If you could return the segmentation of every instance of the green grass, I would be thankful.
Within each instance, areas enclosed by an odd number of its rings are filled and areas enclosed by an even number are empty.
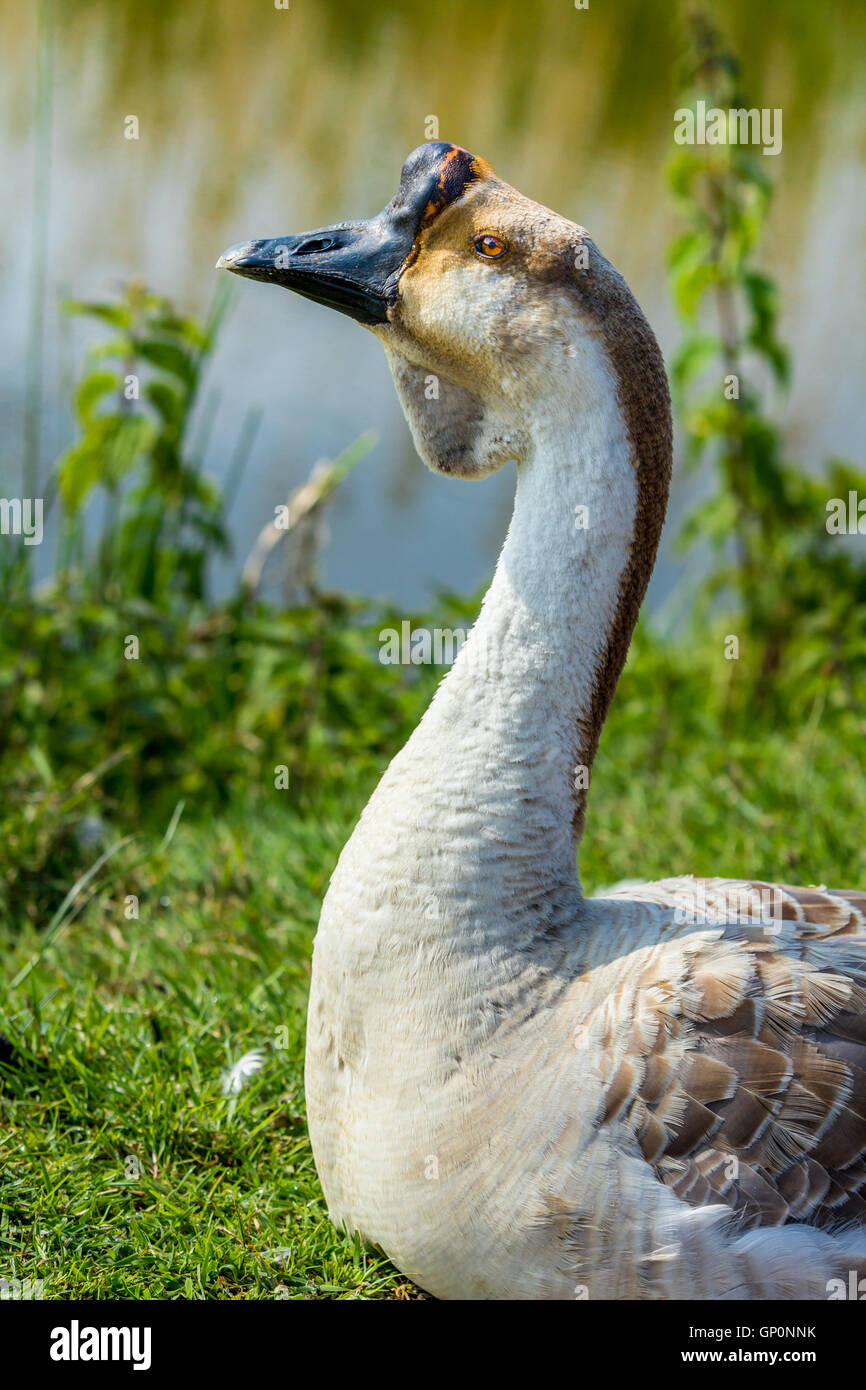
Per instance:
[[[304,1025],[312,936],[335,858],[378,775],[419,719],[439,672],[381,666],[376,658],[378,630],[420,616],[312,589],[305,602],[284,611],[240,593],[221,605],[208,600],[207,567],[228,542],[227,511],[256,431],[250,415],[240,432],[226,498],[204,472],[207,437],[191,426],[225,301],[200,325],[139,285],[106,303],[68,305],[107,329],[75,382],[76,438],[45,484],[61,513],[53,583],[30,590],[28,550],[0,548],[0,1028],[16,1049],[0,1073],[0,1278],[41,1281],[46,1299],[363,1299],[419,1296],[386,1260],[330,1226],[306,1134],[303,1088]],[[673,284],[688,333],[672,365],[688,453],[709,448],[722,488],[690,525],[715,544],[736,538],[741,568],[694,596],[682,645],[666,645],[640,630],[595,766],[581,864],[585,888],[686,873],[866,887],[864,568],[825,533],[825,494],[843,496],[862,479],[839,461],[814,480],[788,466],[780,432],[753,388],[734,404],[717,398],[723,366],[759,355],[783,377],[773,286],[751,259],[769,193],[762,172],[734,147],[676,161],[670,174],[690,234],[672,247]],[[695,310],[702,295],[742,299],[741,332],[711,370]],[[35,256],[25,475],[35,467],[45,268]],[[419,621],[446,628],[471,623],[478,600],[449,597]],[[253,1049],[265,1063],[236,1095],[223,1095],[224,1072]],[[712,64],[701,39],[695,82],[731,77],[730,56],[717,50]],[[106,504],[102,533],[94,538],[87,500],[98,491]],[[744,659],[724,660],[724,633],[738,633]],[[131,370],[144,384],[137,405],[121,389]],[[276,767],[290,768],[291,790],[275,789]],[[741,617],[722,625],[721,610],[730,601]],[[695,396],[703,371],[712,394]]]
[[[3,927],[4,961],[0,1024],[20,1053],[1,1081],[0,1275],[42,1280],[47,1298],[394,1298],[418,1294],[383,1258],[362,1248],[329,1225],[303,1120],[303,1037],[311,939],[329,873],[367,791],[334,782],[311,808],[295,805],[291,791],[252,798],[211,819],[189,806],[167,846],[160,848],[161,829],[145,830],[110,862],[111,873],[51,941],[45,936],[49,918]],[[590,892],[623,877],[662,876],[688,871],[857,886],[866,885],[866,785],[859,755],[865,730],[863,714],[848,704],[818,697],[794,727],[752,722],[731,711],[733,674],[709,645],[679,666],[643,645],[629,666],[596,766],[583,859],[583,879]],[[221,1094],[224,1069],[257,1047],[265,1051],[266,1064],[234,1098]],[[140,898],[138,921],[123,915],[130,894]],[[6,810],[7,836],[17,812]]]
[[[46,1298],[208,1298],[297,1299],[408,1296],[408,1285],[387,1262],[336,1231],[328,1221],[305,1129],[302,1071],[305,1005],[311,940],[320,897],[341,836],[313,829],[296,815],[273,812],[252,822],[179,831],[166,853],[155,853],[60,933],[18,989],[3,991],[4,1026],[20,1049],[17,1065],[3,1071],[1,1156],[4,1175],[0,1232],[0,1274],[43,1282]],[[225,1069],[254,1047],[265,1050],[266,1064],[235,1097],[224,1097],[220,1082]],[[8,944],[7,981],[40,950],[40,932],[30,929]],[[141,899],[138,921],[124,918],[125,897],[133,892]]]

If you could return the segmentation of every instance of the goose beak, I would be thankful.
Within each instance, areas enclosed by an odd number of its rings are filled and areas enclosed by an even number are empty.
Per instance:
[[[396,285],[400,269],[411,247],[382,213],[376,219],[328,227],[298,235],[244,242],[230,248],[217,260],[217,267],[247,277],[277,284],[348,315],[365,325],[387,323],[389,306],[396,298]]]
[[[462,196],[469,184],[496,176],[489,164],[456,145],[431,141],[417,148],[404,163],[398,192],[382,212],[366,221],[348,222],[295,236],[245,242],[229,248],[217,261],[217,267],[247,277],[276,283],[337,310],[368,326],[386,324],[397,301],[400,275],[409,258],[416,253],[420,232],[449,204]]]

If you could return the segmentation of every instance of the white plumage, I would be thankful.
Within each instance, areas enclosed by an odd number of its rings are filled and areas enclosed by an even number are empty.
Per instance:
[[[399,196],[378,218],[296,239],[286,283],[360,316],[382,341],[420,454],[438,472],[478,479],[512,457],[519,462],[514,516],[478,622],[414,735],[389,767],[339,860],[323,908],[314,953],[306,1068],[308,1115],[316,1162],[333,1221],[361,1232],[425,1289],[442,1298],[828,1298],[835,1281],[866,1270],[866,895],[688,878],[620,886],[604,899],[584,898],[575,865],[590,766],[655,555],[670,475],[670,409],[659,348],[626,286],[581,228],[522,197],[464,150],[435,144],[407,160]],[[268,243],[250,243],[226,255],[228,268],[270,278]],[[486,263],[489,238],[505,248]]]

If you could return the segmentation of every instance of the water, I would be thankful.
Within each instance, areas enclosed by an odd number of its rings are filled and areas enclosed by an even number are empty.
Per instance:
[[[679,337],[665,285],[664,252],[676,224],[663,177],[671,152],[679,57],[676,6],[627,0],[577,10],[565,0],[473,6],[453,0],[426,5],[369,0],[292,0],[288,11],[261,0],[188,0],[182,5],[95,0],[50,8],[54,14],[44,376],[41,399],[41,475],[72,436],[66,400],[91,330],[59,319],[58,296],[103,297],[125,278],[141,278],[201,314],[212,289],[218,252],[236,241],[297,231],[378,210],[394,192],[402,160],[438,120],[438,134],[482,154],[523,192],[584,223],[627,276],[668,354]],[[332,507],[324,576],[329,583],[413,606],[441,588],[473,591],[489,573],[505,529],[513,486],[512,468],[483,484],[460,484],[428,475],[415,456],[378,343],[359,326],[271,286],[239,283],[206,390],[218,408],[206,467],[223,477],[246,410],[261,405],[265,416],[230,519],[235,557],[214,574],[218,589],[229,588],[259,529],[321,456],[333,456],[367,428],[381,441],[348,479]],[[828,10],[792,0],[755,7],[744,1],[720,7],[729,36],[742,54],[751,103],[784,109],[784,150],[769,170],[779,187],[763,258],[783,290],[785,336],[794,349],[795,381],[785,420],[792,451],[810,468],[831,454],[861,456],[864,430],[863,249],[863,15],[853,2]],[[29,298],[34,248],[36,11],[0,0],[0,156],[5,194],[0,216],[0,457],[5,479],[18,476],[26,382]],[[656,606],[690,573],[665,548],[651,595]],[[701,482],[677,479],[667,537]],[[124,117],[138,116],[140,140],[124,139]]]

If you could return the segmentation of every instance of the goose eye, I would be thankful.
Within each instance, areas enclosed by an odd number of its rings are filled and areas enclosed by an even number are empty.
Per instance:
[[[478,255],[485,259],[496,259],[502,257],[506,252],[507,248],[504,242],[498,237],[491,234],[486,234],[477,238],[474,242],[474,249]]]

